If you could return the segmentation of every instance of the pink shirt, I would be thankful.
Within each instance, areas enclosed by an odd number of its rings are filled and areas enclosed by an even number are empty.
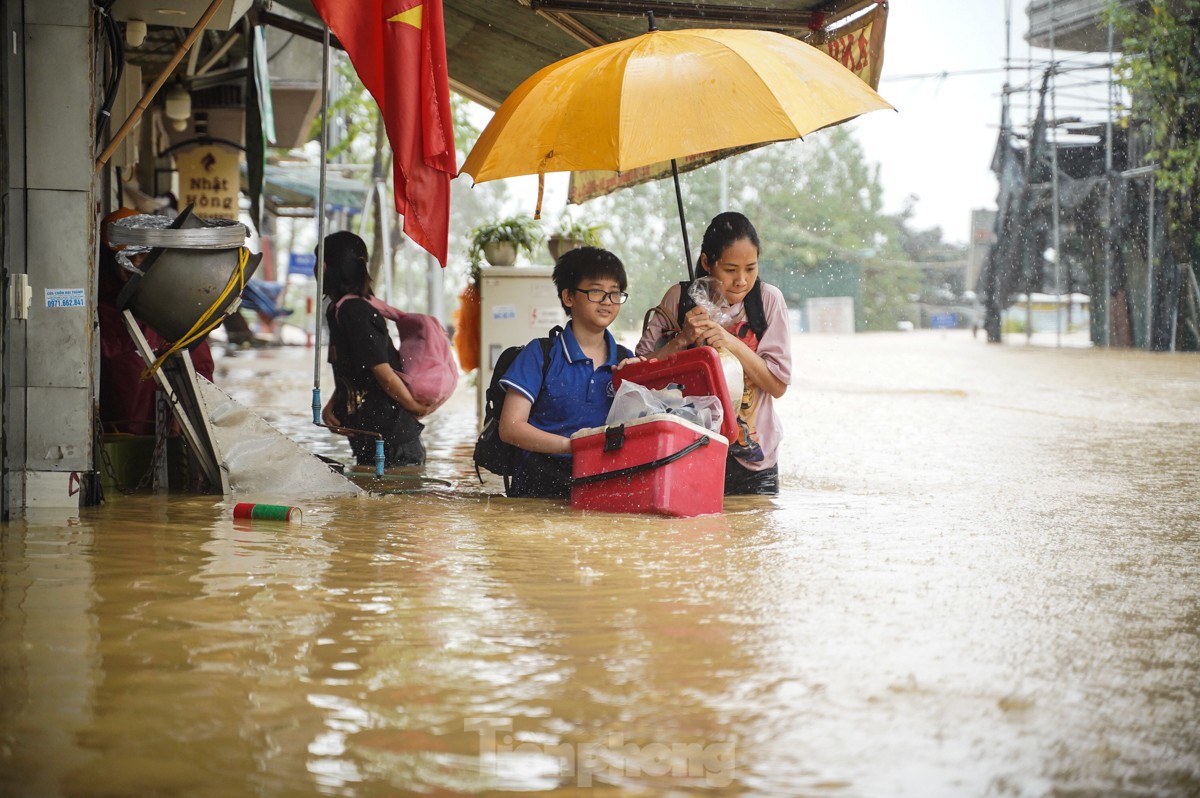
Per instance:
[[[780,290],[775,286],[762,282],[761,289],[764,311],[768,326],[757,346],[757,354],[763,359],[771,373],[786,385],[790,384],[792,364],[790,346],[790,323],[785,300]],[[751,462],[738,458],[741,465],[750,470],[762,470],[777,464],[779,447],[784,432],[774,407],[774,397],[757,386],[753,386],[753,401],[749,404],[758,411],[750,423],[763,454],[763,459]],[[650,316],[635,350],[636,355],[650,355],[666,343],[665,331],[669,328],[662,316],[656,313]],[[676,319],[681,289],[678,283],[668,289],[659,305],[671,319]],[[734,314],[741,310],[741,304],[731,307]]]

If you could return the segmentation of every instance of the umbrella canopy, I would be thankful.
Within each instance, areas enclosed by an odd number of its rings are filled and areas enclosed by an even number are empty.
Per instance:
[[[768,31],[731,29],[659,31],[590,49],[545,67],[523,82],[500,106],[460,169],[478,182],[514,176],[562,171],[595,170],[621,171],[701,153],[791,139],[890,105],[862,80],[826,54],[794,38]],[[682,224],[683,208],[675,175]]]
[[[527,174],[594,169],[620,171],[689,155],[752,144],[797,138],[813,131],[890,105],[857,76],[817,49],[782,34],[758,30],[696,29],[654,32],[591,49],[545,67],[521,84],[502,104],[468,156],[461,170],[478,182]]]

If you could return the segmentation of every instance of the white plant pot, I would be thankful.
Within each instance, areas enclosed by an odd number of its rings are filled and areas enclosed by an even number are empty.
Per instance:
[[[509,241],[488,242],[482,246],[483,254],[488,263],[493,266],[513,266],[516,260],[517,252],[515,244]]]
[[[552,258],[553,262],[557,263],[558,259],[567,252],[584,246],[586,244],[581,240],[568,238],[558,235],[553,235],[547,241],[547,246]]]

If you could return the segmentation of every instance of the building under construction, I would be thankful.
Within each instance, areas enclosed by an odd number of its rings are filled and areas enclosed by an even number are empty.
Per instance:
[[[1113,75],[1120,45],[1104,14],[1109,0],[1039,0],[1029,5],[1029,45],[1050,50],[1049,60],[1036,66],[1031,60],[1022,86],[1012,71],[1003,96],[1000,135],[992,166],[999,183],[996,239],[978,279],[989,340],[999,342],[1002,336],[1002,312],[1019,295],[1084,293],[1091,297],[1090,336],[1095,345],[1136,347],[1159,351],[1196,350],[1200,341],[1197,309],[1200,303],[1194,251],[1186,263],[1168,254],[1167,195],[1156,187],[1155,165],[1146,155],[1153,148],[1148,124],[1122,108],[1137,107],[1137,98],[1125,98]],[[1029,122],[1021,129],[1012,122],[1023,100]]]

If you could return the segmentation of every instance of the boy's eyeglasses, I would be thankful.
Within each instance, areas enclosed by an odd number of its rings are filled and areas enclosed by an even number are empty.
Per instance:
[[[620,291],[605,292],[601,289],[588,289],[574,288],[575,292],[582,293],[586,295],[589,301],[596,303],[601,303],[606,298],[613,304],[621,305],[625,303],[629,296],[626,292]]]

